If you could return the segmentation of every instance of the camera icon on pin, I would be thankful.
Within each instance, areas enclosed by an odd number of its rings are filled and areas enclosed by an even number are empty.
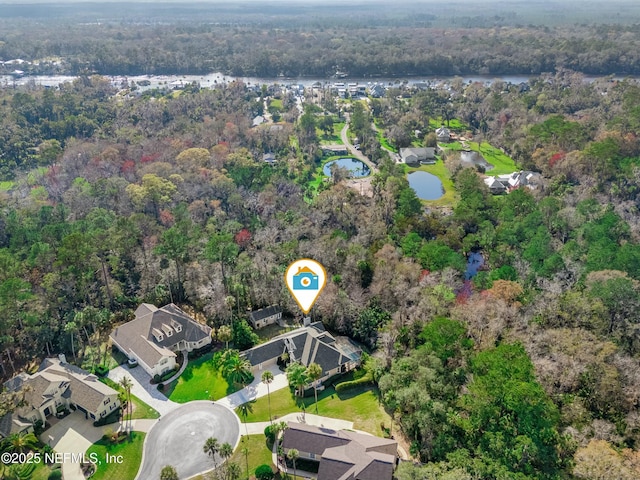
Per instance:
[[[304,267],[299,267],[298,272],[293,276],[292,289],[295,290],[319,290],[319,282],[318,275],[306,266]]]

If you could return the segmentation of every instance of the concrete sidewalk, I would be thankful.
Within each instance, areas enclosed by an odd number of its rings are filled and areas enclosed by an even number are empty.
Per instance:
[[[261,381],[261,377],[263,370],[257,373],[252,383],[243,389],[239,391],[218,400],[216,402],[228,407],[232,410],[242,404],[267,395],[267,385]],[[285,373],[281,371],[277,365],[273,365],[264,370],[269,370],[273,374],[274,378],[272,382],[269,386],[269,391],[272,392],[288,387],[288,382]]]
[[[321,416],[313,414],[299,412],[288,414],[276,419],[274,418],[273,423],[286,422],[291,421],[319,427],[329,428],[335,430],[353,430],[353,422],[344,420]],[[265,422],[258,422],[243,424],[246,428],[244,429],[250,434],[263,434],[265,428],[271,423],[267,421]]]
[[[162,415],[174,410],[181,405],[170,400],[163,394],[157,390],[157,385],[150,384],[151,377],[139,366],[131,369],[121,366],[119,366],[109,371],[108,378],[118,383],[124,376],[128,376],[132,381],[132,385],[131,393],[158,411]]]

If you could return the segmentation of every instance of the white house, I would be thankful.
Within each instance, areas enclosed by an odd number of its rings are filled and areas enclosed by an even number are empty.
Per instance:
[[[211,343],[211,328],[197,322],[174,304],[167,305],[159,309],[152,304],[141,304],[135,312],[135,319],[115,328],[110,335],[113,344],[131,360],[136,360],[150,376],[162,375],[176,367],[176,351],[185,351],[189,352],[203,347]]]

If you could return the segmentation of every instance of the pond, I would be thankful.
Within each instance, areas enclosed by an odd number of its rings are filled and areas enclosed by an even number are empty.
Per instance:
[[[414,190],[419,198],[423,200],[435,200],[441,198],[444,194],[444,189],[442,183],[438,177],[427,172],[421,171],[416,171],[409,174],[408,177],[409,184]]]
[[[323,170],[324,175],[331,177],[331,166],[335,164],[340,167],[346,168],[349,172],[350,176],[356,178],[365,177],[370,174],[370,169],[365,163],[360,160],[353,158],[342,158],[328,162],[324,165]]]
[[[484,264],[484,258],[481,253],[476,251],[469,254],[467,262],[467,266],[465,274],[465,280],[469,280],[475,276]]]
[[[494,168],[494,166],[486,161],[477,151],[460,151],[460,159],[462,163],[471,166],[477,166],[479,165],[484,167],[485,171],[488,171]]]

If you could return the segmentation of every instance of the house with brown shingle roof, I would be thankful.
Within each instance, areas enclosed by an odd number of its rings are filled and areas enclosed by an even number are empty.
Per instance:
[[[385,439],[367,434],[343,430],[336,430],[292,422],[288,422],[288,427],[283,434],[282,446],[285,456],[291,448],[298,450],[300,458],[318,462],[318,469],[317,480],[391,480],[396,465],[397,453],[397,441],[389,439]]]
[[[94,375],[66,362],[63,355],[59,358],[51,358],[45,359],[36,373],[32,375],[22,373],[3,384],[9,392],[20,392],[23,400],[20,405],[13,413],[5,415],[0,422],[0,434],[6,436],[12,433],[32,430],[33,425],[39,421],[45,423],[47,418],[62,409],[75,409],[84,413],[86,418],[97,420],[108,415],[120,406],[118,392],[103,383]]]
[[[121,326],[115,328],[110,335],[113,344],[131,360],[135,360],[150,376],[162,375],[176,367],[176,352],[181,351],[189,352],[195,349],[199,349],[211,343],[211,328],[197,322],[173,303],[159,309],[151,304],[141,304],[135,312],[135,318]]]

